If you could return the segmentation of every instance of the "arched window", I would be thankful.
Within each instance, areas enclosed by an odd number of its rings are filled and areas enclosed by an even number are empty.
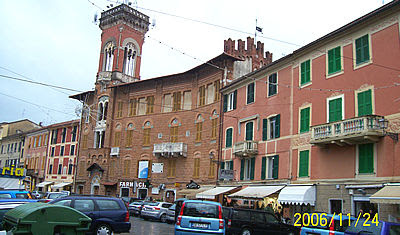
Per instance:
[[[179,123],[178,119],[174,118],[170,125],[170,140],[173,144],[174,143],[178,142],[178,131]]]
[[[144,124],[143,129],[143,146],[150,146],[150,135],[151,125],[150,121],[148,121]]]
[[[202,130],[203,122],[204,120],[200,114],[197,117],[195,124],[196,124],[196,137],[195,141],[198,142],[200,142],[202,139]]]
[[[108,104],[108,97],[106,96],[104,96],[100,98],[98,104],[98,108],[97,119],[98,121],[107,120]]]
[[[124,49],[124,65],[123,69],[124,73],[130,76],[134,76],[135,70],[135,64],[136,52],[137,54],[136,49],[133,43],[128,43]]]
[[[114,46],[112,42],[110,42],[105,46],[104,53],[104,71],[112,71],[114,55]]]

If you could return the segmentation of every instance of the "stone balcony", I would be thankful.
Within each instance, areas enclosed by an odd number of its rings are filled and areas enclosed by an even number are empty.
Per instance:
[[[138,78],[127,75],[118,71],[103,71],[98,73],[97,80],[98,82],[103,81],[116,81],[116,80],[121,82],[124,83],[134,82],[139,80]]]
[[[258,143],[254,141],[241,141],[243,142],[238,142],[234,144],[233,149],[233,154],[234,154],[239,157],[250,157],[255,155],[258,154]]]
[[[183,143],[177,143],[165,142],[167,143],[154,144],[154,148],[153,153],[154,156],[163,157],[168,157],[166,158],[173,157],[178,157],[180,156],[187,157],[187,144]]]
[[[340,146],[349,145],[361,144],[365,143],[378,142],[380,137],[385,136],[385,131],[387,127],[387,120],[383,116],[371,115],[366,116],[357,117],[340,121],[324,124],[318,125],[311,127],[311,139],[309,143],[319,145],[336,144]]]

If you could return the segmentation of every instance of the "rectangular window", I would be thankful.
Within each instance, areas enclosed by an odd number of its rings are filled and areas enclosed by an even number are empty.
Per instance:
[[[63,128],[62,133],[62,141],[61,139],[62,143],[65,143],[66,139],[66,135],[67,129],[65,128]]]
[[[65,147],[63,146],[61,146],[60,155],[60,156],[64,156],[64,151]]]
[[[163,98],[163,112],[171,112],[173,107],[173,105],[172,94],[165,94]]]
[[[274,155],[276,156],[268,157],[263,157],[262,160],[261,179],[263,180],[266,179],[278,179],[279,174],[279,155]]]
[[[192,98],[191,91],[185,91],[183,94],[183,110],[191,110],[192,102]]]
[[[206,104],[210,104],[214,102],[215,98],[215,88],[214,83],[212,83],[207,85]]]
[[[124,162],[123,173],[123,177],[128,178],[130,174],[130,170],[129,172],[131,164],[131,160],[125,160]]]
[[[268,119],[263,119],[263,123],[262,136],[262,140],[265,141],[268,139]]]
[[[147,99],[146,114],[153,114],[154,112],[154,96],[149,96],[145,99]]]
[[[39,148],[41,145],[42,140],[42,136],[39,136],[38,145]],[[21,143],[20,144],[21,146]]]
[[[175,177],[176,167],[176,159],[168,159],[168,168],[167,177]]]
[[[196,140],[194,141],[198,142],[201,141],[202,137],[202,122],[198,122],[197,124],[196,122]]]
[[[311,69],[310,60],[304,61],[306,62],[301,63],[301,83],[299,84],[303,85],[309,83],[311,80]]]
[[[236,109],[237,97],[237,90],[235,90],[235,91],[228,94],[224,96],[223,108],[224,112],[230,111]]]
[[[176,143],[178,140],[178,126],[173,126],[175,127],[171,127],[170,130],[170,140],[172,143]]]
[[[374,173],[374,144],[370,143],[369,144],[365,144],[359,145],[359,173]]]
[[[76,141],[77,131],[77,126],[75,126],[73,127],[72,136],[72,140],[70,141],[75,142]]]
[[[245,140],[248,141],[252,141],[253,139],[253,122],[247,122],[245,126],[246,130],[245,128]]]
[[[121,132],[115,132],[114,141],[114,146],[112,147],[119,147],[120,145]]]
[[[181,92],[174,92],[173,95],[173,107],[172,111],[177,111],[181,110]]]
[[[73,164],[69,164],[68,169],[68,175],[71,175],[73,170]]]
[[[137,104],[137,100],[135,97],[134,99],[130,99],[129,102],[129,107],[128,116],[135,116],[136,114]]]
[[[275,74],[271,74],[268,78],[268,96],[272,96],[276,94],[277,94],[277,73],[273,73]]]
[[[255,82],[251,83],[247,86],[247,104],[253,103],[254,101],[255,84],[256,83],[253,83]]]
[[[301,109],[300,114],[300,133],[304,133],[309,131],[310,123],[310,107],[305,108]]]
[[[328,74],[337,73],[335,72],[341,71],[342,68],[341,63],[341,47],[339,46],[335,48],[328,51]]]
[[[52,174],[53,166],[51,163],[49,166],[48,174]]]
[[[217,129],[218,131],[217,127],[217,123],[218,119],[216,118],[215,118],[211,120],[212,122],[211,138],[212,139],[216,139],[217,133]]]
[[[309,150],[304,150],[306,151],[300,151],[299,156],[299,177],[308,177],[309,175]]]
[[[226,130],[225,141],[225,147],[227,148],[232,147],[232,145],[233,139],[232,141],[233,135],[232,137],[233,132],[233,128],[229,128]]]
[[[149,146],[150,144],[150,132],[151,128],[145,128],[147,129],[143,129],[143,146]]]
[[[138,101],[138,115],[145,115],[146,113],[146,103],[147,105],[146,99],[144,96],[143,98],[139,98]]]
[[[51,156],[53,157],[55,154],[55,147],[52,147],[51,150]]]
[[[122,111],[123,105],[122,101],[118,101],[117,106],[117,118],[121,118],[122,116]]]
[[[33,147],[36,148],[37,146],[37,137],[34,137],[34,142]],[[11,147],[12,149],[13,147],[13,143]]]
[[[367,34],[355,40],[355,45],[356,61],[356,65],[358,65],[369,61],[370,60],[369,43],[369,35]]]
[[[280,136],[280,114],[277,115],[273,117],[269,118],[269,137],[270,139],[279,138]]]
[[[218,80],[214,82],[215,89],[214,102],[217,101],[219,101],[220,97],[220,90],[219,92],[220,88],[220,81]]]
[[[59,174],[59,176],[62,172],[62,164],[59,164],[58,166],[58,170],[57,174]]]
[[[358,110],[358,116],[371,115],[372,113],[372,91],[370,90],[366,90],[368,91],[361,92],[357,94]]]
[[[215,161],[214,163],[212,159],[210,159],[209,172],[209,178],[211,178],[215,177]]]
[[[330,100],[329,99],[329,104],[328,102],[329,108],[329,122],[335,122],[341,120],[342,120],[342,98],[338,98]]]
[[[75,154],[75,145],[71,145],[70,152],[70,156],[76,155]]]
[[[133,130],[127,130],[126,135],[127,135],[126,140],[126,147],[131,147],[133,143]]]
[[[200,169],[200,158],[195,158],[194,161],[194,165],[193,176],[194,178],[198,178],[199,177]]]
[[[255,159],[256,158],[251,158],[249,159],[241,159],[241,167],[240,176],[240,180],[254,180]]]
[[[200,86],[199,89],[199,99],[198,106],[204,106],[205,104],[205,86],[203,85],[204,86]]]
[[[87,147],[88,140],[88,136],[87,135],[83,135],[82,140],[82,148],[86,149]]]

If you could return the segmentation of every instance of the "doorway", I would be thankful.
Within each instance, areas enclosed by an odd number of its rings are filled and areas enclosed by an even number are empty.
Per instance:
[[[147,189],[138,189],[138,198],[141,199],[145,199],[147,196]]]

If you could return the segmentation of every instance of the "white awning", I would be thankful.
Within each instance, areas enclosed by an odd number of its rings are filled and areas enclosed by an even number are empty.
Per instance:
[[[371,203],[379,203],[396,204],[400,204],[400,186],[398,185],[388,185],[378,191],[369,198]]]
[[[46,181],[42,182],[36,185],[36,187],[44,187],[50,184],[53,184],[54,182],[53,182]]]
[[[23,183],[22,185],[22,180],[21,180],[17,178],[0,177],[0,188],[5,189],[23,189],[24,187]]]
[[[287,203],[288,204],[293,204],[300,205],[305,204],[305,205],[309,204],[314,207],[316,200],[316,190],[315,186],[308,185],[310,186],[286,186],[280,193],[278,198],[278,202],[283,204]]]
[[[59,183],[52,186],[53,189],[62,188],[65,186],[72,184],[71,182],[66,182],[62,183]]]
[[[282,189],[285,186],[249,186],[235,193],[228,195],[228,197],[235,198],[247,198],[262,199]]]
[[[215,196],[232,190],[238,188],[236,187],[216,187],[214,188],[209,190],[196,194],[196,198],[203,199],[215,199]]]

